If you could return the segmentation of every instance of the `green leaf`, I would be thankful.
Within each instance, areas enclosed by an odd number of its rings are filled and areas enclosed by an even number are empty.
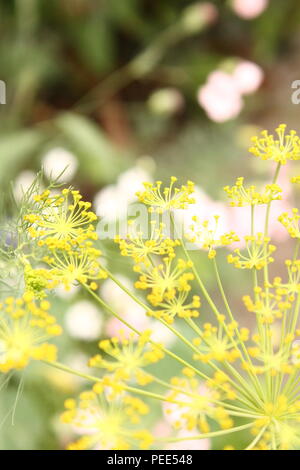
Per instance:
[[[30,156],[39,149],[45,138],[43,134],[36,130],[25,130],[14,132],[8,135],[0,135],[0,180],[5,180],[7,181],[13,177],[18,169],[22,167],[27,159]]]
[[[98,126],[86,118],[80,115],[72,113],[66,113],[61,115],[56,119],[55,123],[62,133],[68,146],[77,156],[79,160],[83,174],[95,184],[105,184],[113,181],[122,170],[129,166],[130,162],[128,156],[125,152],[120,150],[113,145]]]
[[[72,25],[70,29],[73,40],[73,46],[75,46],[81,58],[87,66],[95,72],[98,73],[106,72],[111,69],[114,63],[115,53],[114,37],[112,33],[112,29],[104,17],[98,14],[90,17],[83,21],[77,22]]]

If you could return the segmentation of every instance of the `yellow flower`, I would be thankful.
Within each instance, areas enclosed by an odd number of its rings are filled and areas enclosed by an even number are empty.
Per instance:
[[[156,305],[159,308],[156,310],[149,310],[147,315],[160,319],[160,318],[170,324],[173,323],[175,317],[177,316],[180,318],[195,318],[199,316],[198,307],[199,309],[201,304],[200,297],[196,295],[193,296],[191,301],[187,301],[188,295],[188,291],[177,291],[177,289],[172,297],[166,299]]]
[[[299,401],[297,401],[293,404],[289,403],[288,397],[286,395],[280,394],[274,402],[269,402],[264,405],[264,418],[256,420],[252,429],[252,434],[257,435],[262,431],[264,431],[253,450],[267,450],[276,448],[280,450],[294,450],[299,448],[300,443],[299,420]]]
[[[140,273],[139,280],[135,283],[135,287],[143,290],[150,289],[151,291],[147,297],[152,305],[156,306],[165,299],[169,299],[175,296],[176,290],[189,292],[191,289],[189,282],[194,279],[194,274],[186,270],[192,267],[192,264],[181,259],[175,260],[164,258],[163,262],[154,267],[152,266],[143,268],[140,266],[135,267],[136,272]]]
[[[291,178],[291,182],[296,184],[300,184],[300,176],[295,176]]]
[[[172,377],[171,384],[174,388],[173,392],[168,393],[167,397],[166,413],[169,414],[174,425],[176,429],[198,430],[202,433],[210,433],[210,420],[217,422],[222,429],[228,429],[233,426],[233,422],[226,410],[217,404],[221,397],[223,392],[217,391],[208,383],[202,384],[194,377]],[[174,422],[172,419],[172,415],[174,415]]]
[[[252,334],[235,320],[240,316],[238,301],[228,297],[215,258],[213,263],[213,277],[207,272],[211,265],[194,264],[184,239],[173,240],[166,235],[165,225],[150,222],[150,234],[135,231],[134,224],[125,239],[117,238],[122,254],[134,259],[133,271],[139,275],[134,287],[145,291],[146,301],[141,300],[100,264],[101,253],[94,243],[96,236],[92,223],[96,216],[89,211],[89,204],[82,202],[80,194],[68,190],[57,196],[51,196],[48,190],[36,196],[32,211],[26,215],[20,227],[27,229],[32,239],[18,231],[21,241],[14,251],[19,264],[23,262],[27,292],[22,299],[7,298],[0,310],[0,371],[4,372],[25,367],[30,359],[55,359],[55,347],[46,343],[47,338],[60,333],[60,328],[48,311],[51,305],[44,299],[38,304],[32,301],[34,295],[42,299],[46,290],[62,282],[67,289],[74,281],[83,284],[99,304],[121,320],[122,312],[116,312],[97,295],[97,280],[108,275],[148,314],[163,324],[163,328],[172,332],[184,348],[172,350],[151,340],[149,331],[142,332],[126,318],[125,324],[135,332],[129,337],[123,332],[120,336],[100,341],[101,353],[91,358],[89,365],[101,369],[105,375],[99,379],[54,362],[53,366],[74,373],[95,383],[93,389],[82,393],[78,400],[67,399],[62,420],[73,425],[82,437],[69,445],[69,449],[111,449],[148,448],[155,441],[139,420],[150,411],[147,405],[137,397],[142,396],[164,402],[175,428],[193,431],[192,439],[222,436],[222,447],[232,449],[233,433],[248,431],[247,449],[291,449],[300,447],[300,332],[299,323],[300,301],[299,219],[298,210],[280,215],[281,222],[296,241],[295,252],[285,262],[288,274],[282,278],[271,274],[270,267],[275,249],[268,234],[271,202],[281,198],[281,190],[276,183],[281,164],[300,157],[300,142],[294,131],[286,136],[285,126],[279,125],[276,138],[264,132],[262,138],[254,138],[254,145],[251,150],[254,155],[278,162],[272,183],[259,192],[255,186],[245,187],[243,178],[238,178],[234,186],[225,188],[233,206],[251,206],[251,236],[245,236],[246,247],[234,250],[227,258],[237,268],[251,270],[251,294],[243,297],[246,309],[241,320],[254,326]],[[161,213],[175,209],[186,209],[192,202],[193,182],[175,189],[176,178],[172,177],[170,186],[164,189],[161,183],[145,183],[145,190],[138,193],[139,200],[148,206],[158,220],[162,220]],[[187,238],[208,252],[208,258],[216,257],[218,248],[239,240],[234,232],[218,234],[218,216],[211,225],[195,216]],[[152,366],[161,359],[167,359],[183,366],[183,377],[174,377],[168,382],[163,376],[173,364],[168,362],[162,367]],[[254,206],[258,204],[267,204],[264,233],[255,233],[256,223]],[[200,296],[195,294],[201,293],[204,305],[204,318],[199,318]],[[35,260],[42,261],[48,266],[34,266]],[[209,284],[212,279],[216,279],[216,288]],[[156,368],[164,372],[156,376]],[[199,292],[192,290],[196,284]],[[300,177],[294,177],[296,183]]]
[[[57,283],[63,284],[66,290],[70,290],[71,286],[77,283],[86,284],[91,283],[91,287],[94,291],[95,289],[94,281],[104,279],[108,276],[102,267],[99,258],[102,252],[89,245],[92,242],[86,242],[78,246],[75,245],[71,248],[67,250],[53,250],[50,255],[44,256],[43,260],[51,269],[51,275],[53,280]]]
[[[274,260],[271,255],[276,249],[275,245],[270,244],[270,237],[264,237],[262,233],[258,233],[254,236],[245,236],[244,238],[246,242],[246,249],[243,255],[240,249],[235,249],[234,251],[235,255],[230,254],[227,258],[228,262],[232,264],[237,268],[242,269],[249,269],[256,268],[257,270],[261,269],[269,263],[273,262]]]
[[[48,191],[34,197],[35,203],[35,212],[24,215],[24,219],[28,224],[27,229],[30,236],[38,240],[39,246],[49,245],[53,246],[60,241],[70,241],[75,239],[79,243],[88,239],[97,240],[97,235],[93,226],[91,223],[97,220],[97,216],[90,210],[91,203],[82,201],[79,191],[72,191],[68,189],[64,189],[59,195],[51,196]]]
[[[135,263],[143,263],[149,265],[151,264],[150,257],[152,255],[160,255],[172,258],[174,255],[174,248],[179,245],[179,241],[170,239],[169,237],[165,237],[164,232],[164,225],[160,224],[158,228],[153,220],[150,226],[150,233],[147,237],[142,231],[136,232],[131,230],[132,233],[128,233],[127,239],[123,239],[119,236],[115,237],[115,242],[119,244],[120,251],[122,256],[132,257]]]
[[[175,177],[171,177],[170,182],[170,186],[162,189],[162,182],[158,181],[154,184],[148,182],[144,183],[145,190],[136,193],[139,201],[149,206],[149,211],[152,212],[162,213],[165,211],[173,209],[185,209],[190,204],[195,203],[195,199],[190,196],[194,191],[194,183],[190,181],[187,181],[186,185],[183,185],[179,188],[174,188],[174,184],[178,179]]]
[[[265,160],[272,160],[282,164],[286,164],[288,160],[298,160],[300,157],[300,145],[299,138],[296,134],[296,131],[292,130],[289,134],[285,134],[286,124],[281,124],[276,130],[277,138],[272,135],[269,135],[266,130],[262,131],[262,138],[254,137],[252,138],[253,146],[249,150],[253,155]]]
[[[210,323],[204,323],[202,332],[199,328],[199,336],[192,341],[196,346],[199,352],[194,354],[194,359],[199,360],[204,363],[214,360],[221,362],[227,361],[230,362],[234,362],[240,355],[240,354],[235,345],[237,339],[233,340],[234,334],[230,326],[226,327],[224,321],[224,320],[219,319],[220,323],[218,327],[214,326]]]
[[[35,298],[40,299],[44,298],[46,295],[46,290],[52,289],[58,285],[58,281],[54,279],[52,274],[50,270],[43,268],[33,269],[29,263],[26,263],[24,269],[24,279],[25,283],[26,291],[34,293]]]
[[[281,214],[278,218],[278,220],[286,229],[291,237],[294,238],[300,239],[300,234],[299,221],[300,217],[299,212],[297,208],[293,208],[292,210],[292,214],[290,217],[286,212]]]
[[[210,227],[208,219],[201,222],[197,216],[193,216],[192,220],[194,221],[194,224],[190,226],[191,233],[184,235],[190,242],[200,246],[203,249],[208,251],[208,258],[213,259],[216,255],[216,248],[224,246],[228,246],[233,243],[239,241],[239,237],[233,231],[219,235],[217,234],[218,226],[219,216],[214,216],[215,223],[214,227]]]
[[[292,304],[288,297],[279,289],[275,289],[274,293],[269,289],[273,286],[270,285],[266,293],[261,287],[257,287],[254,289],[255,295],[255,301],[252,300],[250,296],[244,296],[243,299],[245,305],[248,311],[257,314],[257,320],[263,324],[270,324],[274,322],[277,318],[282,318],[284,312],[290,308],[291,308]]]
[[[91,390],[80,393],[78,403],[72,399],[66,400],[65,404],[66,410],[61,417],[62,422],[72,425],[82,436],[74,442],[68,445],[69,450],[103,449],[104,450],[123,450],[135,448],[145,449],[151,445],[153,440],[151,433],[146,430],[141,429],[139,425],[140,417],[147,414],[149,411],[148,406],[139,399],[128,395],[120,396],[112,402],[107,400],[100,384],[96,384],[94,387],[95,392]]]
[[[106,370],[114,375],[117,380],[133,380],[142,385],[144,385],[152,381],[151,375],[143,372],[142,368],[150,364],[155,363],[162,359],[164,355],[160,347],[149,345],[149,339],[152,332],[147,330],[138,338],[133,332],[127,339],[121,329],[120,334],[121,338],[114,337],[109,340],[103,340],[99,342],[99,348],[105,353],[110,356],[113,360],[106,360],[103,356],[99,354],[91,358],[89,362],[90,367],[98,367]]]
[[[280,291],[283,295],[284,293],[288,295],[290,300],[295,300],[294,295],[300,292],[300,260],[286,260],[285,263],[288,273],[288,281],[284,283],[280,277],[274,278],[274,286],[280,288]]]
[[[7,297],[0,307],[0,371],[6,373],[14,369],[22,369],[26,367],[30,360],[43,360],[52,361],[56,359],[56,346],[46,343],[50,338],[61,334],[61,327],[56,324],[56,319],[48,313],[50,305],[47,301],[43,301],[39,304],[35,303],[32,293],[27,292],[22,298]]]
[[[282,199],[281,192],[282,194],[282,189],[276,184],[270,184],[266,185],[265,189],[261,193],[257,191],[256,186],[252,185],[248,187],[244,186],[244,177],[239,177],[236,181],[235,185],[231,187],[225,185],[224,190],[227,194],[230,200],[230,206],[236,206],[241,207],[250,205],[251,206],[258,205],[267,204],[274,200]]]

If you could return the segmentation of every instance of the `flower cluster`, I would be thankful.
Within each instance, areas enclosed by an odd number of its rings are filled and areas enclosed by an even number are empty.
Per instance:
[[[130,338],[125,337],[124,332],[120,330],[120,337],[116,337],[109,339],[103,340],[99,342],[99,348],[114,360],[106,360],[102,355],[98,354],[90,359],[89,363],[90,367],[96,367],[105,370],[114,376],[118,380],[136,380],[139,384],[144,385],[152,381],[151,375],[144,372],[143,368],[150,364],[156,363],[164,357],[162,350],[157,346],[149,344],[149,339],[152,331],[145,331],[140,337],[136,338],[136,334],[132,333]]]
[[[239,238],[235,232],[231,231],[227,233],[222,234],[218,234],[218,226],[219,216],[214,216],[214,227],[211,227],[208,220],[200,221],[197,216],[192,216],[193,224],[189,227],[190,231],[184,235],[190,242],[195,244],[208,252],[208,258],[213,259],[216,255],[216,248],[221,247],[228,246],[235,242],[239,241]]]
[[[142,449],[148,448],[152,443],[152,437],[150,432],[146,430],[141,430],[138,425],[140,421],[140,417],[146,415],[149,411],[148,406],[138,398],[128,395],[118,398],[113,401],[108,400],[105,394],[103,385],[100,383],[96,383],[92,390],[85,391],[80,394],[78,403],[73,399],[68,399],[64,402],[66,410],[61,417],[63,423],[72,423],[81,437],[74,442],[68,445],[68,450],[77,450],[94,449],[92,450],[111,449],[126,450],[132,448],[133,442],[138,447]]]
[[[232,231],[220,235],[217,215],[213,226],[194,215],[188,229],[178,236],[174,209],[186,210],[193,202],[193,182],[175,188],[176,178],[172,177],[170,185],[164,188],[161,183],[145,183],[145,190],[137,194],[139,201],[146,205],[149,218],[168,216],[174,234],[166,232],[166,225],[149,222],[150,232],[144,232],[131,222],[127,236],[115,238],[122,256],[131,258],[136,288],[131,290],[107,269],[102,267],[93,224],[95,217],[77,191],[65,190],[53,197],[48,190],[35,196],[33,205],[21,222],[29,242],[16,248],[18,260],[24,268],[25,293],[22,298],[7,297],[0,309],[0,371],[4,373],[25,367],[31,359],[40,359],[52,366],[84,378],[94,385],[79,395],[79,399],[66,399],[62,421],[70,425],[81,437],[68,445],[68,449],[115,449],[158,448],[169,443],[191,440],[195,441],[222,436],[226,449],[233,449],[233,434],[243,432],[246,449],[269,450],[296,449],[300,447],[300,333],[299,322],[300,300],[299,217],[297,208],[291,214],[283,213],[279,219],[295,243],[294,252],[286,261],[280,276],[270,275],[270,266],[276,249],[269,235],[270,206],[283,196],[277,181],[282,163],[300,158],[300,142],[294,131],[286,136],[285,126],[279,125],[275,137],[264,132],[262,138],[254,138],[254,145],[250,150],[254,155],[277,163],[272,181],[261,193],[253,186],[244,186],[244,179],[239,177],[233,187],[225,186],[231,205],[244,207],[249,213],[251,229],[245,236],[245,248],[236,248],[226,257],[229,265],[245,270],[244,275],[251,283],[240,306],[227,296],[218,267],[218,259],[225,256],[218,247],[228,247],[240,238]],[[48,313],[50,305],[46,298],[50,289],[62,283],[67,288],[78,282],[98,304],[126,326],[115,338],[99,339],[100,355],[97,350],[88,362],[95,376],[77,371],[55,361],[56,349],[47,339],[62,332],[54,317]],[[170,351],[163,341],[154,340],[156,331],[140,330],[138,318],[131,324],[121,307],[117,312],[97,294],[97,281],[107,276],[135,302],[147,321],[159,326],[168,334],[172,333],[178,341]],[[162,404],[161,413],[174,425],[171,434],[160,438],[149,430],[149,421],[140,422],[150,412],[153,399]],[[255,208],[264,204],[265,216],[263,232],[256,230]],[[170,379],[168,361],[173,361],[182,371]],[[193,259],[186,245],[186,238],[194,244]],[[216,282],[214,291],[208,284],[213,275]],[[34,246],[34,253],[29,253],[28,246]],[[208,256],[203,256],[202,249],[207,250]],[[200,303],[204,312],[199,316]],[[139,397],[148,399],[145,403]]]
[[[300,142],[299,138],[293,129],[289,134],[285,134],[286,126],[285,124],[280,124],[276,131],[277,136],[270,135],[266,130],[262,131],[262,138],[254,137],[252,138],[253,146],[249,150],[253,155],[262,159],[263,160],[272,160],[281,164],[286,164],[288,160],[300,160]]]
[[[144,183],[145,189],[144,191],[138,192],[136,194],[140,202],[148,206],[150,212],[155,212],[162,213],[165,211],[173,209],[185,209],[190,204],[195,203],[195,199],[191,195],[194,191],[194,183],[190,181],[178,188],[174,188],[174,185],[177,180],[175,176],[171,177],[170,186],[162,189],[162,182],[158,180],[155,184],[149,183]]]
[[[1,317],[0,324],[0,372],[6,373],[14,369],[22,369],[26,367],[30,360],[39,360],[54,361],[56,358],[56,346],[47,342],[50,338],[60,335],[62,332],[61,328],[56,322],[56,318],[49,314],[50,303],[44,299],[39,304],[34,301],[34,296],[30,293],[25,293],[22,298],[7,297],[0,306]]]
[[[278,219],[281,224],[285,227],[291,237],[299,239],[300,237],[300,230],[299,223],[300,217],[299,212],[297,208],[293,208],[292,213],[290,216],[287,212],[281,214]]]
[[[140,231],[132,231],[128,233],[126,238],[122,238],[119,236],[115,237],[115,242],[119,244],[120,252],[122,256],[127,256],[132,257],[135,263],[151,264],[150,259],[151,255],[158,255],[170,258],[174,257],[174,248],[179,245],[179,240],[174,240],[169,237],[166,237],[164,233],[164,226],[161,222],[158,227],[156,221],[151,221],[150,226],[150,232],[148,235]],[[132,229],[132,224],[129,225],[130,229]]]
[[[63,284],[67,291],[74,283],[89,284],[91,288],[95,289],[97,280],[106,278],[106,274],[100,263],[101,251],[94,246],[98,236],[92,223],[97,220],[97,216],[90,209],[91,203],[82,201],[82,197],[78,191],[67,189],[63,189],[60,194],[52,196],[48,189],[39,195],[34,196],[34,211],[24,216],[25,227],[30,237],[34,239],[40,249],[39,253],[40,261],[46,264],[47,269],[30,270],[30,276],[29,285],[41,282],[52,281],[47,287]]]
[[[235,255],[228,255],[228,262],[233,264],[236,268],[243,269],[250,269],[254,268],[260,270],[268,264],[274,261],[274,259],[271,255],[276,249],[275,245],[270,244],[270,237],[266,237],[260,232],[255,235],[250,235],[244,237],[246,244],[246,248],[244,253],[242,254],[240,249],[238,248],[234,250]]]
[[[244,177],[239,177],[236,181],[235,185],[231,187],[225,185],[224,190],[227,194],[230,200],[230,205],[233,206],[243,207],[244,206],[254,206],[263,204],[267,204],[274,200],[278,200],[282,198],[281,194],[282,190],[277,184],[267,184],[263,192],[258,192],[256,186],[254,185],[247,187],[244,186]]]

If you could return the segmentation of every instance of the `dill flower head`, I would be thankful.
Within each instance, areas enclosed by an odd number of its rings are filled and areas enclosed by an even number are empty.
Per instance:
[[[236,336],[237,323],[233,322],[226,324],[224,315],[219,315],[218,319],[219,323],[215,326],[208,322],[204,323],[203,328],[198,330],[199,336],[193,339],[193,343],[196,347],[197,351],[194,355],[194,360],[198,360],[204,363],[207,363],[213,360],[221,362],[227,361],[230,362],[234,362],[240,355],[235,346],[235,342],[239,342],[239,337]],[[240,333],[240,337],[248,337],[248,329],[242,329]]]
[[[86,391],[81,393],[77,402],[73,399],[68,399],[64,402],[66,410],[61,417],[62,422],[72,424],[77,433],[83,435],[74,442],[68,445],[69,450],[101,449],[112,450],[123,450],[135,448],[147,449],[152,443],[153,438],[150,432],[145,429],[141,429],[139,425],[141,416],[148,414],[149,410],[148,406],[139,398],[128,395],[120,396],[113,401],[109,401],[105,395],[102,383],[96,383],[92,390]]]
[[[169,324],[173,324],[175,317],[188,319],[189,318],[195,318],[199,316],[199,309],[201,305],[200,298],[198,295],[194,295],[189,300],[188,291],[185,290],[181,291],[176,289],[173,295],[164,299],[164,300],[155,304],[156,309],[149,309],[147,313],[148,315],[162,320]]]
[[[90,209],[92,203],[81,201],[82,197],[78,191],[67,189],[63,189],[59,195],[52,196],[49,190],[44,191],[42,194],[34,196],[35,205],[34,212],[25,215],[24,219],[27,224],[27,230],[30,236],[38,240],[39,246],[49,245],[54,246],[60,241],[70,241],[75,239],[79,243],[89,239],[96,240],[97,236],[92,222],[97,221],[97,216]]]
[[[274,261],[274,259],[271,255],[276,249],[275,245],[270,244],[270,237],[266,237],[261,233],[257,233],[256,235],[246,236],[244,238],[246,242],[246,249],[242,254],[240,249],[234,249],[234,255],[230,254],[227,258],[228,262],[232,264],[237,268],[242,269],[250,269],[254,268],[258,270],[262,269],[266,265]]]
[[[211,429],[212,424],[220,426],[221,429],[230,429],[233,425],[233,421],[228,413],[220,404],[222,396],[226,394],[217,390],[213,381],[209,381],[202,383],[193,375],[195,375],[190,369],[184,369],[183,372],[187,377],[173,377],[169,383],[173,389],[167,396],[165,408],[165,412],[170,415],[174,414],[175,418],[173,424],[176,429],[185,429],[189,431],[194,430],[198,430],[202,433],[209,433]],[[224,390],[228,385],[228,391],[230,390],[230,386],[226,381],[225,373],[222,382]],[[233,393],[232,398],[235,398]]]
[[[277,276],[273,282],[274,286],[280,288],[279,292],[283,294],[291,295],[294,300],[294,295],[300,293],[300,260],[298,259],[291,260],[287,259],[285,263],[287,270],[288,278],[286,282],[283,282],[281,277]]]
[[[291,183],[298,184],[296,185],[300,184],[300,176],[295,176],[291,178]]]
[[[90,367],[97,367],[107,371],[115,376],[117,380],[133,380],[141,385],[145,385],[152,381],[151,375],[143,371],[143,367],[157,362],[164,357],[162,350],[157,346],[148,344],[151,333],[150,329],[143,332],[141,336],[137,338],[133,332],[130,336],[130,338],[126,338],[122,329],[120,332],[120,338],[114,337],[109,340],[103,340],[99,342],[99,348],[113,360],[108,360],[99,354],[91,358],[89,362]]]
[[[165,236],[164,231],[165,226],[161,223],[158,227],[155,220],[150,223],[150,232],[148,236],[141,231],[135,231],[131,223],[130,226],[131,230],[127,235],[126,239],[124,239],[119,236],[115,237],[115,241],[119,246],[120,252],[122,256],[131,257],[137,263],[151,264],[150,257],[154,255],[165,256],[170,258],[174,256],[174,248],[179,245],[179,241]]]
[[[298,160],[300,157],[300,142],[295,130],[291,130],[289,134],[285,134],[286,126],[285,124],[280,124],[276,131],[277,136],[269,135],[267,131],[265,130],[261,132],[262,137],[252,137],[253,146],[249,150],[253,155],[265,160],[272,160],[282,164],[286,164],[288,160]]]
[[[251,206],[266,204],[274,200],[278,200],[282,199],[282,190],[279,185],[275,184],[270,184],[266,185],[263,192],[258,192],[256,186],[254,185],[247,187],[244,186],[244,177],[239,177],[236,181],[235,185],[231,187],[225,185],[224,190],[227,194],[230,201],[230,205],[234,207],[235,206],[242,207],[250,205]]]
[[[137,192],[136,194],[140,202],[148,206],[150,212],[162,213],[168,210],[175,209],[183,209],[187,208],[189,204],[195,204],[195,199],[190,195],[194,193],[194,183],[190,181],[180,187],[174,187],[174,183],[178,180],[173,176],[170,180],[170,184],[168,187],[162,188],[162,182],[158,181],[154,184],[148,182],[144,183],[145,190]]]
[[[107,277],[105,272],[100,262],[101,251],[96,248],[95,243],[98,237],[92,224],[98,217],[90,210],[91,204],[83,201],[79,191],[65,189],[58,195],[51,196],[50,191],[46,190],[41,194],[33,196],[35,203],[33,212],[25,215],[26,229],[30,236],[36,243],[38,250],[31,254],[25,255],[24,270],[25,283],[28,290],[32,291],[38,298],[46,295],[45,291],[62,283],[67,291],[75,283],[85,284],[95,290],[97,286],[96,281]],[[32,268],[27,258],[31,256],[33,261],[39,260],[48,267]]]
[[[64,250],[51,249],[49,255],[44,256],[43,260],[50,268],[51,277],[55,282],[64,286],[66,290],[70,290],[71,286],[77,283],[88,285],[94,290],[98,287],[96,281],[101,279],[105,279],[107,275],[100,262],[101,251],[93,247],[92,242],[87,241],[81,244],[73,243],[72,246],[66,246]]]
[[[48,313],[50,306],[49,302],[44,300],[39,303],[34,302],[33,294],[28,292],[24,294],[22,298],[7,297],[0,306],[1,317],[0,320],[0,371],[6,373],[14,369],[22,369],[26,367],[30,360],[43,360],[52,361],[56,359],[56,348],[54,345],[47,343],[50,338],[61,334],[61,327],[57,325],[55,317]]]
[[[254,288],[255,299],[253,300],[247,295],[243,297],[244,303],[248,311],[256,314],[257,321],[263,324],[270,324],[274,322],[277,318],[282,318],[286,310],[292,307],[291,300],[292,298],[289,297],[287,291],[281,288],[274,286],[270,284],[267,292],[258,286]]]
[[[147,298],[152,305],[157,306],[165,299],[173,299],[176,295],[176,289],[178,292],[183,291],[188,292],[191,290],[190,281],[194,280],[194,275],[190,270],[192,263],[179,258],[175,260],[172,258],[163,258],[162,263],[144,267],[140,265],[135,266],[134,270],[140,274],[139,279],[135,284],[135,288],[143,290],[150,290],[150,292],[147,296]]]
[[[214,218],[214,222],[215,222],[213,227],[210,225],[208,220],[201,221],[197,216],[193,216],[192,219],[194,223],[190,226],[190,233],[184,235],[191,243],[194,243],[202,248],[208,252],[208,258],[213,259],[216,255],[216,248],[228,246],[235,242],[239,241],[239,237],[235,233],[234,231],[222,234],[218,234],[218,228],[219,216],[215,215]]]
[[[282,213],[278,218],[278,220],[286,229],[291,237],[294,238],[300,239],[300,230],[299,223],[300,217],[299,212],[297,208],[293,208],[292,210],[292,214],[290,215],[286,212]]]
[[[53,288],[57,286],[58,280],[54,278],[50,270],[43,268],[38,268],[34,269],[30,264],[31,263],[26,262],[24,269],[24,275],[25,287],[26,291],[32,293],[36,299],[42,299],[46,297],[46,291]]]

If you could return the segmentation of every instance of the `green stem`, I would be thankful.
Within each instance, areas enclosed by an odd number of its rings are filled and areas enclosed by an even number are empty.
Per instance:
[[[215,437],[225,435],[232,433],[239,432],[248,429],[253,425],[252,423],[248,423],[248,424],[243,425],[229,429],[217,431],[190,437],[178,438],[174,438],[159,439],[160,442],[176,442],[192,440],[202,439]]]

